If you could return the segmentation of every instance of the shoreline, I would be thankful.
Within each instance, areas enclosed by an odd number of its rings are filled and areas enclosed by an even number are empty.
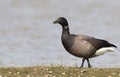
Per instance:
[[[41,66],[25,67],[1,67],[0,70],[0,77],[120,77],[120,68],[83,68],[69,67],[59,66],[55,66],[51,65],[53,66]]]

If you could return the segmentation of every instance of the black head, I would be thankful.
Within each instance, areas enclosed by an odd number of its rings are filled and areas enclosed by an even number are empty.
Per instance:
[[[68,26],[68,24],[67,19],[63,17],[59,17],[58,19],[53,22],[53,23],[57,23],[63,26]]]

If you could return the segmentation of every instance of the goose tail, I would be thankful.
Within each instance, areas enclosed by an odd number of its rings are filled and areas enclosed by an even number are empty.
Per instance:
[[[113,47],[117,48],[117,46],[113,44],[110,44],[111,47]]]

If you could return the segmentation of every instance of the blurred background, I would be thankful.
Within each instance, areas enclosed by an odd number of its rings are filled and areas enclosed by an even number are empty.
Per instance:
[[[75,66],[80,66],[81,64],[81,59],[73,56],[69,54],[69,53],[65,51],[61,43],[61,33],[62,29],[61,26],[53,24],[52,22],[59,17],[63,16],[67,18],[70,26],[70,29],[71,33],[78,34],[84,34],[98,38],[105,39],[114,44],[118,46],[117,52],[111,53],[107,53],[101,56],[94,58],[90,59],[91,63],[93,67],[120,67],[120,50],[119,52],[120,40],[120,1],[118,0],[0,0],[0,67],[14,67],[31,66],[52,65],[50,64],[54,65]],[[86,64],[85,62],[85,66],[87,66]]]

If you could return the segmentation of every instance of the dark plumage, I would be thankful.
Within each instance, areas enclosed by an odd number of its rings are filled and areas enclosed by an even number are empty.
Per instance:
[[[86,59],[88,63],[88,67],[91,67],[89,60],[89,58],[93,57],[98,56],[105,53],[105,52],[102,51],[102,54],[101,52],[99,53],[95,52],[98,50],[105,47],[116,47],[116,46],[110,43],[105,40],[99,39],[85,35],[80,35],[70,34],[69,30],[69,26],[67,20],[63,17],[59,17],[58,19],[53,22],[56,23],[57,23],[61,25],[62,27],[62,33],[61,40],[64,47],[69,53],[75,56],[83,58],[81,67],[83,67],[84,62]],[[109,50],[111,50],[110,48]]]

